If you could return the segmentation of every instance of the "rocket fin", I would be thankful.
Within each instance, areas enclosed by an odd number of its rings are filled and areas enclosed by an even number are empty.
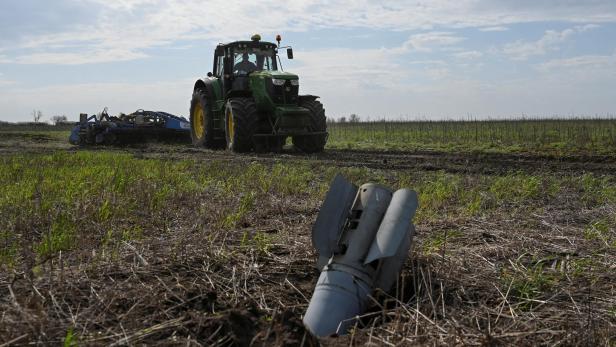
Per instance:
[[[336,175],[325,198],[312,230],[312,242],[320,257],[325,257],[329,258],[334,252],[352,204],[357,193],[358,188],[340,175]]]

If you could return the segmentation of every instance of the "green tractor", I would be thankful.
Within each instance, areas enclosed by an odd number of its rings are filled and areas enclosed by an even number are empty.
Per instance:
[[[190,109],[191,137],[194,145],[214,149],[226,148],[235,152],[266,151],[279,152],[290,136],[295,147],[304,152],[311,153],[323,151],[327,138],[326,119],[323,106],[315,95],[299,95],[299,80],[297,75],[281,71],[278,49],[286,48],[288,60],[293,58],[293,52],[291,47],[280,47],[280,35],[276,37],[277,44],[261,41],[260,35],[253,35],[250,41],[238,41],[217,46],[214,53],[213,72],[208,73],[206,77],[195,82]]]

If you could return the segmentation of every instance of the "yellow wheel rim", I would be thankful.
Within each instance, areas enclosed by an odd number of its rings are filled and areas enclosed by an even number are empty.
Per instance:
[[[233,142],[234,134],[234,124],[232,110],[228,109],[226,119],[227,117],[227,132],[229,144]]]
[[[204,113],[203,109],[200,104],[196,108],[194,112],[193,118],[194,122],[194,131],[197,138],[202,139],[205,135]]]

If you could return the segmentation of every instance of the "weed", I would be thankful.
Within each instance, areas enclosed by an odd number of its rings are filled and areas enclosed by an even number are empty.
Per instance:
[[[419,199],[422,203],[422,207],[417,214],[417,221],[438,219],[443,218],[442,214],[446,213],[448,208],[452,202],[458,199],[462,183],[460,176],[449,174],[443,172],[439,172],[420,183],[417,188],[419,195]]]
[[[536,305],[536,300],[544,296],[547,291],[551,290],[560,278],[559,274],[546,266],[544,261],[531,262],[532,266],[528,267],[518,261],[508,268],[503,269],[501,273],[501,280],[506,291],[510,286],[510,292],[512,296],[518,298],[523,309],[530,309]]]
[[[597,262],[591,258],[580,258],[578,259],[572,259],[567,262],[567,269],[569,274],[575,277],[581,277],[586,276],[593,273],[593,268],[597,266]]]
[[[259,254],[263,255],[267,255],[272,245],[272,241],[270,237],[265,233],[258,231],[251,235],[251,232],[247,231],[244,231],[240,242],[240,246],[244,248],[250,248],[256,250]]]
[[[37,254],[43,258],[51,256],[60,251],[68,250],[74,247],[76,226],[72,220],[67,215],[59,215],[53,222],[47,235],[45,235],[43,239],[37,247]]]
[[[100,207],[98,211],[98,217],[99,221],[103,222],[108,220],[110,217],[112,213],[111,209],[110,202],[109,200],[104,200]]]
[[[468,202],[465,207],[468,214],[472,216],[476,215],[486,210],[486,205],[482,193],[474,190],[472,190],[467,194],[468,198]]]
[[[285,195],[292,194],[296,194],[308,191],[311,183],[315,181],[315,177],[313,172],[309,168],[302,165],[288,165],[276,164],[272,170],[271,174],[272,180],[271,187],[276,191]]]
[[[142,238],[143,236],[143,230],[141,226],[136,225],[130,228],[125,229],[122,233],[122,240],[125,241],[138,240]]]
[[[606,244],[606,245],[610,245],[613,237],[613,233],[610,224],[607,219],[600,219],[595,221],[594,221],[585,227],[583,232],[585,240],[598,240]]]
[[[468,178],[470,177],[461,177],[460,186],[458,193],[457,201],[451,201],[459,207],[459,213],[467,217],[472,216],[487,214],[496,206],[493,195],[489,192],[490,184],[495,177],[484,176],[480,176],[473,179]]]
[[[510,202],[521,203],[529,199],[537,198],[541,192],[541,181],[539,177],[518,172],[516,173],[497,177],[492,183],[489,189],[499,203],[512,203]]]
[[[588,173],[581,176],[581,185],[583,188],[582,199],[588,204],[616,203],[616,182],[613,181],[613,177],[605,176],[598,176]]]
[[[253,207],[255,203],[255,199],[257,195],[256,192],[247,192],[240,197],[239,204],[235,212],[229,214],[223,219],[222,224],[222,228],[232,228],[236,226]]]
[[[423,252],[426,254],[433,253],[437,253],[442,251],[447,242],[455,242],[455,239],[463,236],[462,232],[458,230],[446,230],[437,233],[433,233],[430,237],[423,241],[422,246]]]
[[[0,232],[0,265],[6,265],[12,267],[15,263],[18,250],[17,243],[16,239],[13,234],[5,231]]]
[[[63,346],[66,347],[73,347],[78,346],[77,338],[76,337],[73,331],[73,329],[72,327],[67,330],[66,335],[64,339]]]

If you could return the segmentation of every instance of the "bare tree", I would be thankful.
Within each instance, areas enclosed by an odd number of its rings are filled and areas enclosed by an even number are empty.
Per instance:
[[[38,110],[33,110],[31,114],[33,117],[35,123],[36,123],[40,122],[43,117],[43,115],[42,111]]]
[[[58,115],[51,117],[51,120],[54,125],[57,125],[62,122],[67,122],[68,120],[66,116],[65,115],[59,116],[61,115]]]
[[[355,114],[351,114],[349,117],[349,122],[352,123],[356,123],[360,121],[360,117],[359,116]]]
[[[343,117],[338,118],[338,123],[346,123],[347,119],[346,121],[346,117],[342,116]]]

